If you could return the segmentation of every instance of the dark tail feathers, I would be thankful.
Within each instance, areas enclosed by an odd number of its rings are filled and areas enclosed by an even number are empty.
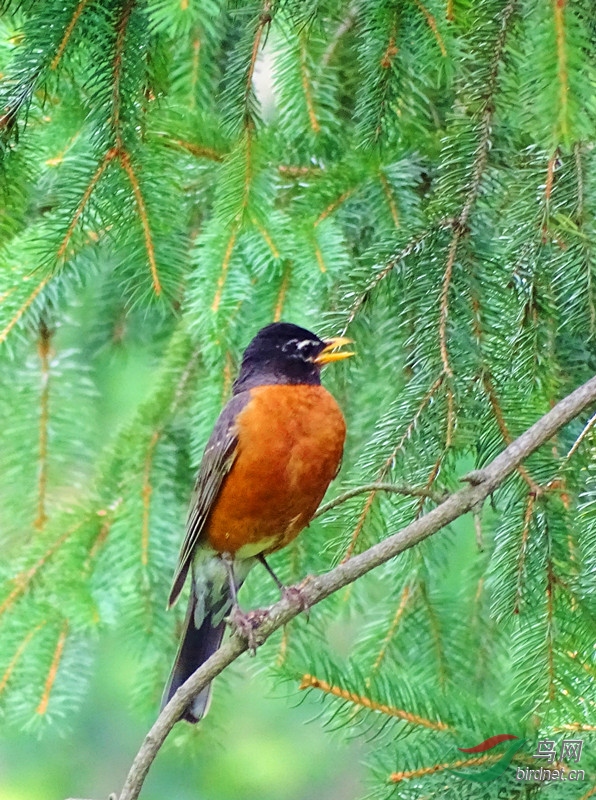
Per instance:
[[[176,691],[220,646],[224,632],[226,623],[224,619],[213,625],[213,614],[208,612],[198,630],[194,622],[196,601],[195,592],[191,590],[188,609],[186,616],[183,635],[173,668],[162,699],[162,709]],[[211,684],[207,684],[193,700],[182,718],[192,723],[200,721],[209,708],[211,697]]]

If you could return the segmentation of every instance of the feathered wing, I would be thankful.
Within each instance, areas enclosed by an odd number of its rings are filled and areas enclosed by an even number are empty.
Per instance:
[[[204,452],[191,500],[189,514],[187,520],[185,537],[182,544],[168,602],[168,608],[176,602],[186,580],[196,546],[200,541],[206,521],[218,495],[225,478],[231,469],[237,454],[238,440],[235,422],[237,416],[247,403],[250,398],[249,392],[244,392],[231,399],[220,414]]]
[[[220,415],[205,449],[192,497],[186,529],[168,602],[169,606],[176,602],[186,580],[189,570],[193,566],[192,583],[182,637],[172,670],[163,695],[162,707],[169,701],[176,691],[219,647],[225,630],[225,616],[231,606],[231,600],[227,570],[219,556],[202,547],[201,542],[206,522],[225,479],[232,467],[238,452],[238,436],[236,426],[236,418],[250,398],[247,391],[232,398]],[[193,700],[183,716],[191,723],[199,721],[207,711],[211,695],[211,685],[207,684]],[[250,565],[246,563],[237,582],[238,589]]]

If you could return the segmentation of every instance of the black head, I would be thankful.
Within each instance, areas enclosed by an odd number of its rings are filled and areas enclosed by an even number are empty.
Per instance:
[[[250,343],[244,352],[239,375],[234,385],[234,395],[259,385],[282,384],[320,384],[320,372],[323,364],[349,357],[351,353],[331,352],[336,348],[350,341],[340,337],[324,341],[310,331],[290,323],[279,322],[271,324],[260,330]]]

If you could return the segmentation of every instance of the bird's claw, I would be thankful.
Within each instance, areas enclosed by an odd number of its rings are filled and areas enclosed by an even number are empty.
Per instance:
[[[303,594],[303,589],[310,580],[309,575],[299,584],[282,588],[282,597],[292,605],[298,606],[305,615],[307,619],[309,618],[310,608],[309,602],[304,593]]]
[[[259,609],[247,612],[243,612],[238,605],[233,607],[227,620],[231,627],[232,631],[247,641],[249,650],[253,656],[258,646],[262,643],[257,635],[258,629],[267,617],[268,613],[266,609]]]

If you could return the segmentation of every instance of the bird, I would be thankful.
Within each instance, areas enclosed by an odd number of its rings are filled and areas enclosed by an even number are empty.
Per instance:
[[[236,596],[250,569],[260,560],[283,591],[282,585],[264,557],[289,544],[311,521],[329,485],[340,469],[346,433],[345,417],[335,399],[321,384],[322,366],[350,357],[354,353],[339,349],[352,342],[344,336],[324,339],[304,328],[288,322],[274,322],[259,330],[244,352],[230,399],[222,410],[204,450],[191,499],[186,528],[168,600],[168,609],[177,601],[190,572],[191,582],[187,612],[178,651],[163,695],[162,709],[180,686],[220,647],[227,619],[242,618]],[[194,724],[204,717],[210,705],[211,685],[207,685],[195,697],[180,717]]]

